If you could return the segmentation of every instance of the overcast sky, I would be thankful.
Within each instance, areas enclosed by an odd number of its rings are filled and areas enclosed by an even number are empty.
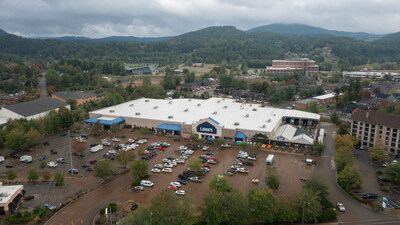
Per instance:
[[[64,36],[68,35],[92,37],[103,37],[115,35],[122,36],[155,37],[177,35],[211,26],[231,25],[243,30],[273,23],[299,23],[331,29],[356,32],[360,31],[379,34],[391,33],[400,31],[400,0],[0,0],[0,28],[8,32],[26,37],[53,36]]]

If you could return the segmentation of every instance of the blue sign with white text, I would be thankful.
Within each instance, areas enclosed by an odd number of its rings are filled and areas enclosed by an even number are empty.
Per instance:
[[[217,131],[216,127],[209,123],[209,122],[205,122],[200,124],[197,126],[197,132],[204,133],[216,134],[217,132]]]

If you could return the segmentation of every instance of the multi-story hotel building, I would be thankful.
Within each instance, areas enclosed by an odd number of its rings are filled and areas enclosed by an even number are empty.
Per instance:
[[[277,60],[273,60],[272,62],[272,66],[267,66],[265,70],[266,74],[276,74],[291,73],[297,71],[304,71],[308,74],[314,75],[318,75],[319,69],[318,65],[316,65],[314,60],[310,60],[307,58],[292,58],[294,59]]]
[[[376,141],[381,140],[385,147],[388,151],[394,154],[400,154],[400,116],[398,116],[386,113],[356,109],[352,114],[351,119],[351,135],[356,136],[363,146],[370,147],[375,147]]]

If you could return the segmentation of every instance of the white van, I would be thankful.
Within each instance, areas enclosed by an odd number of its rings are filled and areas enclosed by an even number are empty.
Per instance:
[[[154,186],[154,183],[150,181],[146,180],[142,180],[140,184],[142,186],[150,187]]]
[[[97,145],[93,147],[92,146],[90,151],[93,153],[95,153],[101,150],[103,150],[103,145]]]
[[[32,156],[24,155],[20,157],[20,162],[31,163],[32,161]]]
[[[305,161],[307,165],[309,165],[313,164],[313,160],[308,158],[305,160]]]
[[[0,162],[4,162],[5,161],[5,157],[4,156],[0,156]]]

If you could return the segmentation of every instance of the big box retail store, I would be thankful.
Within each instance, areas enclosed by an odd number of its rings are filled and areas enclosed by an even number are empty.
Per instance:
[[[314,127],[319,124],[320,116],[317,114],[293,110],[283,109],[266,106],[260,104],[246,103],[242,103],[233,99],[225,98],[193,99],[155,99],[141,98],[136,100],[105,108],[100,109],[89,113],[90,118],[87,123],[98,119],[102,121],[106,120],[123,122],[127,125],[134,127],[146,127],[155,131],[188,137],[194,134],[201,138],[215,139],[216,138],[223,138],[228,141],[249,141],[254,137],[266,137],[272,139],[281,126],[285,125],[289,126],[308,129]],[[282,137],[276,137],[276,141],[282,140]],[[287,137],[284,141],[290,142]]]

